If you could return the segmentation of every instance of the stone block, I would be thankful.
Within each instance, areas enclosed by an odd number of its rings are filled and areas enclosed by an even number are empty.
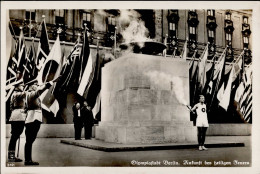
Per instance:
[[[128,75],[124,77],[123,81],[125,86],[125,88],[141,88],[150,89],[150,83],[149,79],[142,75],[138,74],[128,74]]]
[[[126,138],[126,142],[129,143],[141,143],[141,127],[127,127],[126,130],[126,136],[127,134]]]
[[[118,141],[118,128],[117,128],[113,126],[107,126],[105,132],[105,141],[108,142],[114,142],[118,143],[119,139]]]
[[[107,96],[101,96],[102,120],[97,130],[101,127],[105,127],[105,141],[125,143],[153,143],[176,142],[181,142],[188,141],[192,136],[188,135],[188,131],[192,131],[192,123],[189,119],[189,114],[183,101],[189,99],[188,63],[184,60],[180,59],[164,58],[159,56],[155,56],[138,54],[128,54],[107,64],[103,69],[104,76],[102,76],[102,94]]]
[[[173,100],[172,93],[170,90],[162,90],[157,92],[159,93],[158,96],[158,103],[162,105],[169,105],[173,104]]]
[[[177,127],[169,126],[168,126],[164,128],[164,136],[166,141],[171,142],[177,142],[178,140],[177,138],[178,136],[176,132]]]
[[[128,119],[131,120],[137,120],[141,121],[146,120],[151,120],[151,106],[149,105],[135,105],[131,104],[133,105],[128,105]]]
[[[140,88],[142,89],[127,89],[127,103],[131,105],[132,104],[149,105],[151,104],[156,105],[158,100],[158,95],[157,91],[148,89],[144,89]]]
[[[101,104],[101,109],[102,121],[113,121],[114,119],[114,117],[116,113],[114,107],[115,106],[104,105],[106,106],[102,105]]]
[[[119,103],[115,108],[114,112],[115,111],[116,112],[114,117],[114,121],[128,121],[128,106],[124,103]]]
[[[95,138],[101,140],[105,140],[106,135],[105,137],[105,131],[106,127],[104,126],[97,126],[96,129],[96,133]]]
[[[126,143],[126,138],[127,136],[126,131],[126,127],[118,127],[117,132],[118,130],[118,143]]]
[[[170,122],[171,120],[171,106],[165,105],[156,105],[155,108],[155,113],[153,118],[151,119],[153,120],[168,121]]]

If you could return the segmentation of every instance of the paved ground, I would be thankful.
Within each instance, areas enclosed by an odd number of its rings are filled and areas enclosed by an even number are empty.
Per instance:
[[[171,167],[196,166],[212,166],[216,167],[233,166],[244,166],[246,167],[251,166],[251,136],[216,136],[214,137],[209,137],[208,140],[213,138],[224,141],[231,140],[237,141],[245,143],[245,147],[231,147],[211,148],[207,151],[198,151],[197,148],[189,149],[160,150],[144,151],[114,152],[104,152],[76,146],[64,144],[60,143],[61,138],[38,138],[34,144],[33,149],[33,160],[40,162],[40,167],[45,167],[50,166],[54,167],[71,166],[122,166],[126,167],[135,166],[164,166]],[[24,145],[25,139],[21,139],[20,156],[23,160],[24,152]],[[24,166],[23,162],[19,163],[15,163],[15,166]],[[6,144],[8,147],[9,138],[7,138]],[[208,165],[205,165],[205,161],[209,162]],[[238,163],[233,163],[236,159]]]

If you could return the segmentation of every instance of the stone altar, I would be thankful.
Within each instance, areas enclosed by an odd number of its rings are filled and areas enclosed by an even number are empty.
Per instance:
[[[184,104],[189,104],[189,71],[188,62],[182,59],[164,58],[166,57],[130,53],[105,65],[102,71],[101,106],[101,121],[96,128],[96,138],[108,142],[135,144],[150,143],[167,143],[196,142],[197,138],[197,131],[190,119],[189,112]]]

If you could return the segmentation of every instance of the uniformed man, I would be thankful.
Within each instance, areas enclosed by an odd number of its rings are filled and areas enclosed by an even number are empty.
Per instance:
[[[82,109],[82,117],[84,126],[85,134],[85,139],[88,140],[86,139],[91,139],[92,132],[92,128],[94,121],[92,110],[91,106],[88,105],[86,101],[84,101]]]
[[[28,91],[26,95],[27,107],[27,116],[25,122],[25,133],[26,137],[25,150],[25,165],[39,165],[39,163],[32,160],[32,146],[37,136],[38,131],[39,131],[42,120],[42,111],[40,98],[39,98],[42,93],[53,85],[53,82],[49,82],[44,85],[40,86],[36,83],[30,86]]]
[[[26,115],[25,112],[25,98],[26,96],[24,90],[24,84],[22,83],[18,84],[16,84],[13,94],[11,97],[10,105],[11,113],[12,111],[11,116],[9,120],[11,124],[11,136],[8,149],[8,161],[11,162],[21,162],[22,160],[18,158],[15,157],[15,152],[17,140],[18,140],[24,129]]]

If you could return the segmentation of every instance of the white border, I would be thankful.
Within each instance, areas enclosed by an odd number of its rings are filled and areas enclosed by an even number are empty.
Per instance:
[[[252,167],[213,167],[209,168],[203,167],[173,167],[119,167],[49,167],[19,167],[9,168],[5,167],[6,146],[5,139],[6,132],[5,127],[5,114],[1,114],[1,172],[4,173],[120,173],[166,173],[190,173],[194,174],[199,173],[231,173],[235,172],[236,174],[245,173],[260,173],[260,159],[260,121],[260,102],[259,97],[260,88],[259,84],[260,76],[260,46],[259,42],[260,34],[260,3],[256,1],[233,1],[229,2],[223,1],[210,1],[212,2],[200,1],[195,2],[193,1],[161,1],[163,2],[155,1],[113,1],[105,2],[91,1],[87,2],[77,1],[72,2],[67,1],[63,2],[59,1],[54,2],[48,1],[43,2],[37,1],[26,2],[26,1],[14,1],[12,2],[1,2],[1,80],[2,84],[5,84],[6,64],[5,51],[6,35],[6,15],[5,13],[7,9],[77,9],[153,9],[229,9],[253,9],[253,14],[252,33],[253,43],[252,47],[253,53],[253,115],[252,148]],[[5,86],[1,84],[1,113],[5,113],[5,103],[3,94],[5,94]]]

